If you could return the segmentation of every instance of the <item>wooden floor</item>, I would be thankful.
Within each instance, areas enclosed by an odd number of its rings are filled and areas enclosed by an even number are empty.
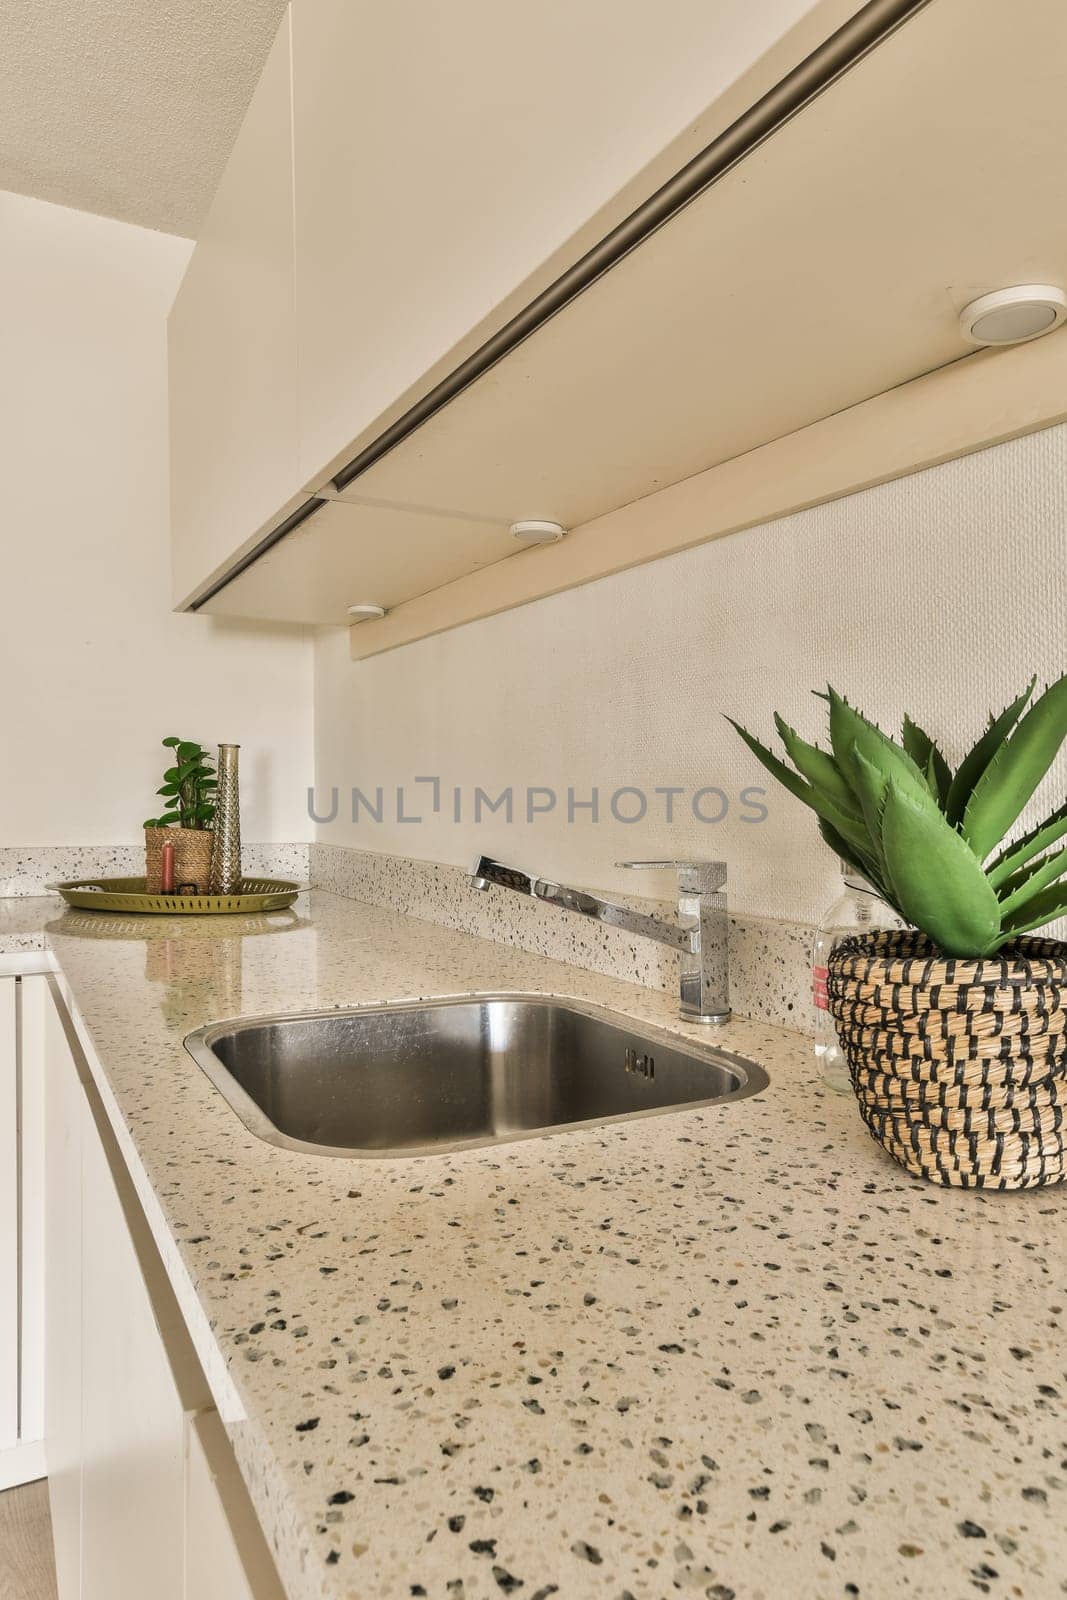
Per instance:
[[[5,1600],[56,1600],[56,1591],[47,1485],[44,1480],[0,1493],[0,1595]]]

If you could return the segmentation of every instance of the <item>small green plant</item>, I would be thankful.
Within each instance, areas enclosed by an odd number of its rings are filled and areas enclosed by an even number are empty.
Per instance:
[[[213,823],[215,811],[214,794],[217,784],[210,759],[199,744],[172,736],[163,739],[162,745],[174,752],[175,764],[164,772],[164,782],[156,792],[166,798],[166,806],[161,817],[145,820],[145,828],[176,826],[186,829],[209,829]]]
[[[927,934],[944,953],[962,957],[988,956],[1015,938],[1067,914],[1067,803],[1030,832],[1006,845],[1004,841],[1052,765],[1067,736],[1067,674],[1031,703],[1037,679],[999,716],[991,715],[986,729],[954,773],[933,740],[906,716],[899,744],[828,688],[830,752],[805,742],[776,714],[775,724],[793,770],[731,718],[727,719],[770,773],[817,814],[822,837],[832,849],[865,876],[906,921]]]

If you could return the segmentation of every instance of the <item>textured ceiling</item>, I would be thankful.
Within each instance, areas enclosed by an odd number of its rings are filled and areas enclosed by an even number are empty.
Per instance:
[[[284,10],[284,0],[7,0],[0,21],[0,187],[181,235],[196,236]]]

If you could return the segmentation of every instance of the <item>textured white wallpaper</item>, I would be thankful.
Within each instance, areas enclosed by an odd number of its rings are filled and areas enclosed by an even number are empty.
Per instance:
[[[958,760],[993,708],[1001,709],[1035,671],[1044,682],[1067,668],[1067,426],[1060,426],[715,542],[366,661],[350,662],[343,632],[321,637],[316,660],[316,807],[326,814],[333,785],[339,788],[339,817],[317,829],[322,840],[464,865],[480,850],[586,885],[665,895],[671,891],[667,875],[630,875],[612,866],[620,857],[702,855],[729,861],[731,905],[747,913],[816,921],[836,891],[835,862],[818,838],[810,813],[783,792],[768,793],[769,818],[759,826],[742,821],[736,797],[746,785],[771,784],[722,718],[727,711],[769,740],[774,709],[810,738],[822,733],[822,707],[808,692],[829,680],[886,727],[896,731],[905,708]],[[719,786],[733,802],[724,821],[700,824],[682,795],[670,825],[654,788]],[[610,815],[609,796],[623,784],[646,791],[650,808],[643,822],[625,825]],[[470,817],[476,784],[493,795],[512,785],[518,814],[509,826],[501,813]],[[384,822],[351,821],[348,800],[353,785],[373,796],[382,785]],[[552,787],[559,797],[554,810],[528,821],[522,813],[528,785]],[[1038,798],[1050,810],[1067,792],[1067,762],[1061,761]],[[593,785],[601,791],[600,819],[581,809],[567,822],[567,789],[587,800]],[[430,785],[413,785],[419,775],[441,778],[441,811],[432,813]],[[396,821],[396,786],[404,785],[406,812],[422,822]],[[463,821],[451,821],[455,786],[462,790]],[[722,803],[708,797],[703,808],[712,815]]]

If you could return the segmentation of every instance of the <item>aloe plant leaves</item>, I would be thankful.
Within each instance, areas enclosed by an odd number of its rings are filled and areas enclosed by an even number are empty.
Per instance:
[[[1067,674],[1051,685],[1039,699],[1033,703],[1011,735],[1001,745],[974,786],[963,815],[962,833],[978,858],[984,861],[1015,822],[1047,773],[1067,736]]]
[[[951,770],[943,754],[932,738],[906,715],[903,721],[901,742],[905,751],[925,775],[930,792],[940,803],[944,804],[952,779]]]
[[[953,825],[959,824],[975,786],[1015,725],[1032,695],[1037,681],[1035,674],[1025,690],[998,716],[990,715],[986,730],[964,758],[951,781],[945,805],[946,815]]]
[[[1002,886],[1009,892],[999,894],[1001,919],[1013,920],[1017,912],[1024,911],[1028,904],[1042,891],[1057,882],[1067,871],[1067,848],[1037,860]]]
[[[1018,909],[1014,915],[1003,923],[1003,937],[1008,938],[1039,929],[1067,914],[1067,885],[1057,883],[1034,897]]]
[[[788,767],[763,744],[733,719],[726,717],[728,721],[761,763],[787,790],[831,824],[836,831],[860,850],[869,845],[863,823],[856,817],[838,807],[831,798]]]
[[[835,760],[851,788],[859,794],[859,779],[853,754],[854,744],[860,732],[865,729],[880,734],[879,730],[852,707],[829,686],[825,697],[829,705],[829,722],[831,745]]]
[[[821,837],[837,857],[845,862],[864,878],[884,897],[886,893],[881,864],[872,852],[862,851],[836,831],[824,818],[819,818],[817,824]]]
[[[816,789],[820,789],[843,811],[859,818],[859,808],[854,794],[839,770],[833,756],[804,741],[779,715],[775,714],[775,725],[786,751],[796,768]]]
[[[882,810],[881,848],[896,904],[907,920],[927,933],[948,955],[969,956],[986,953],[998,943],[1001,927],[1000,905],[975,855],[932,802],[924,805],[890,777]]]
[[[1010,939],[1067,913],[1067,848],[1052,848],[1067,839],[1067,803],[998,855],[988,868],[982,864],[1014,823],[1048,771],[1067,737],[1067,674],[1033,702],[1036,680],[989,724],[954,775],[936,742],[910,717],[905,718],[898,744],[830,687],[817,695],[829,705],[830,753],[806,741],[779,715],[774,720],[792,769],[735,722],[731,723],[768,772],[818,815],[820,834],[831,849],[861,872],[907,920],[927,932],[946,952],[963,956],[988,954]]]
[[[1067,835],[1067,803],[1036,827],[1001,853],[987,870],[991,883],[998,889],[1015,873],[1030,860]]]
[[[830,736],[835,759],[850,786],[858,796],[862,795],[864,777],[856,762],[856,752],[861,752],[869,763],[888,774],[893,771],[903,783],[927,787],[925,770],[899,745],[828,686],[827,696],[830,706]]]

